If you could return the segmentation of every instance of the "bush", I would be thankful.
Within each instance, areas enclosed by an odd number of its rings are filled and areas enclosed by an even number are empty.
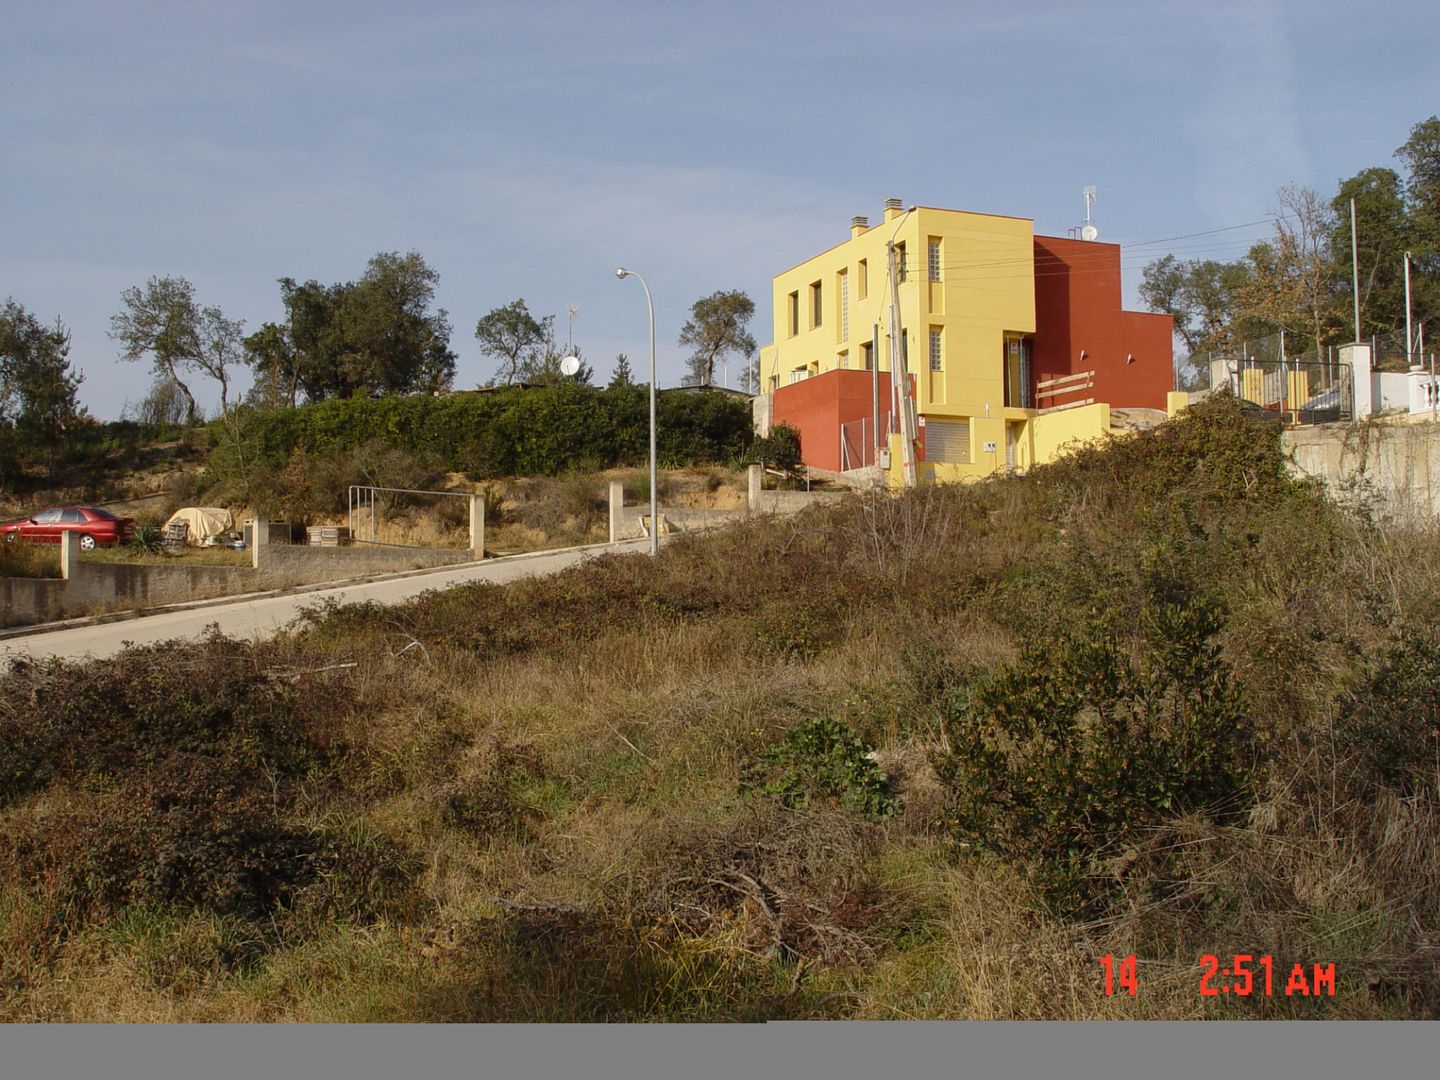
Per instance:
[[[299,453],[317,462],[371,443],[432,456],[438,467],[464,471],[476,480],[511,475],[558,475],[580,468],[605,468],[638,464],[648,459],[648,395],[633,386],[605,390],[566,382],[549,387],[505,388],[489,392],[326,400],[297,408],[262,411],[241,407],[230,420],[209,425],[210,463],[207,483],[245,488],[280,470]],[[730,460],[745,450],[752,431],[749,405],[724,394],[662,394],[657,400],[657,454],[666,464],[685,465]]]
[[[866,817],[886,817],[895,811],[898,801],[889,793],[886,777],[870,755],[870,750],[847,725],[830,718],[817,718],[792,729],[785,738],[767,748],[746,771],[745,785],[777,799],[784,805],[793,808],[826,801],[838,803],[842,808]]]
[[[795,474],[802,463],[799,432],[783,423],[772,427],[770,435],[754,440],[740,459],[740,465],[759,463],[788,474]]]
[[[1341,696],[1336,729],[1340,750],[1359,756],[1373,779],[1404,794],[1434,793],[1440,781],[1440,640],[1431,628],[1405,628],[1399,641],[1379,658],[1358,688]]]
[[[1086,911],[1099,896],[1096,883],[1102,852],[1171,815],[1232,805],[1248,778],[1245,755],[1247,725],[1237,692],[1214,639],[1223,624],[1217,608],[1201,600],[1162,598],[1148,606],[1138,662],[1125,655],[1115,638],[1093,622],[1079,633],[1066,632],[1047,645],[1027,646],[1018,661],[950,693],[944,709],[953,748],[938,767],[953,796],[947,824],[957,838],[1032,867],[1057,908],[1072,913]]]

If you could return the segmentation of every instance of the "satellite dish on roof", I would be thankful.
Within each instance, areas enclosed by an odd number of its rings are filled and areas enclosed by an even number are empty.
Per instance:
[[[573,376],[577,374],[580,368],[580,361],[578,357],[574,355],[568,355],[560,360],[560,369],[563,375],[568,376]]]
[[[1086,241],[1093,241],[1097,239],[1099,234],[1096,226],[1092,224],[1085,224],[1081,230],[1081,238]]]

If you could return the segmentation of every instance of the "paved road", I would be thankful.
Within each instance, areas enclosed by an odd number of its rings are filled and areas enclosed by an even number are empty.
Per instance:
[[[99,658],[119,653],[127,643],[142,644],[200,635],[214,623],[231,638],[261,638],[273,635],[296,618],[301,609],[329,599],[347,603],[374,601],[390,605],[430,591],[475,581],[504,582],[552,573],[604,553],[645,552],[649,541],[642,539],[545,552],[531,553],[449,568],[418,572],[314,590],[198,604],[158,614],[110,622],[45,631],[0,641],[0,668],[16,657]]]

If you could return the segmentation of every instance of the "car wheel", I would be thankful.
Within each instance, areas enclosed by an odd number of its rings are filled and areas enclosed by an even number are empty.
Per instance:
[[[94,549],[96,545],[96,541],[94,537],[85,533],[80,539],[80,546],[83,551],[90,551]]]
[[[17,537],[17,531],[13,531],[5,534],[5,539],[7,543],[14,543]]]

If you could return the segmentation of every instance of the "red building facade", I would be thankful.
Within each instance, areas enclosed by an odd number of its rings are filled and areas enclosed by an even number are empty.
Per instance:
[[[1172,322],[1169,316],[1123,310],[1119,245],[1040,236],[1034,237],[1036,330],[1032,346],[1032,375],[1034,387],[1053,379],[1093,371],[1093,388],[1074,392],[1070,397],[1092,397],[1116,407],[1166,408],[1166,394],[1173,389]],[[1047,399],[1036,401],[1043,408]]]

